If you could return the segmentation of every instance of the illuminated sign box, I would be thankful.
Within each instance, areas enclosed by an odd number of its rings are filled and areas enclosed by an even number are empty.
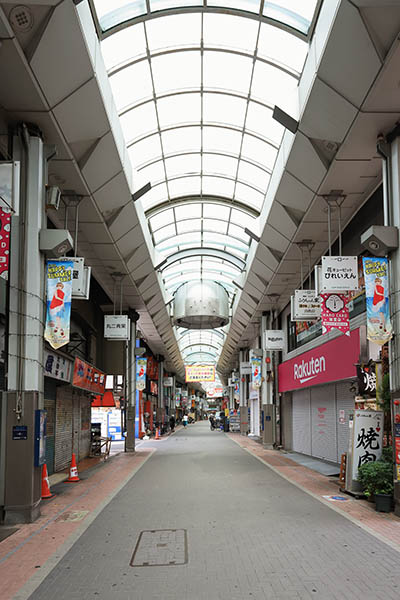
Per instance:
[[[185,382],[215,382],[215,365],[192,365],[185,367]]]

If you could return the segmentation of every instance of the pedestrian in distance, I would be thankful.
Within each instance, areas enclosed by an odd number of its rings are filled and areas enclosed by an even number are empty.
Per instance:
[[[216,427],[214,416],[212,413],[209,417],[210,425],[210,427],[211,431],[215,430],[215,425]]]
[[[186,427],[188,423],[188,416],[186,414],[183,416],[182,423],[183,421],[183,426]]]
[[[175,425],[175,418],[172,414],[169,420],[170,426],[171,431],[174,431]]]

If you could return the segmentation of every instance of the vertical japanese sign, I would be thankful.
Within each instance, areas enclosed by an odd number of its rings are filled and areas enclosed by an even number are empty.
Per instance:
[[[253,389],[256,389],[261,387],[261,357],[257,356],[252,356],[250,362],[251,362],[252,380],[252,385]]]
[[[326,334],[333,329],[337,329],[346,335],[350,335],[350,328],[348,304],[348,298],[347,294],[339,293],[321,293],[321,307],[322,329],[322,334]]]
[[[0,277],[8,281],[9,259],[10,240],[11,218],[11,213],[9,210],[1,208],[0,211]]]
[[[388,262],[387,258],[363,257],[363,266],[365,281],[366,297],[367,319],[367,339],[381,345],[385,344],[392,336],[392,326],[390,320],[388,290]]]
[[[355,481],[358,477],[358,470],[360,466],[369,462],[374,462],[381,457],[382,450],[383,428],[383,413],[379,411],[356,410],[354,416],[353,460],[353,478]]]
[[[137,358],[136,361],[136,390],[144,390],[146,386],[146,376],[147,358]]]
[[[51,346],[55,349],[59,348],[69,343],[72,285],[73,261],[65,260],[49,260],[47,263],[47,309],[46,313],[45,338]]]

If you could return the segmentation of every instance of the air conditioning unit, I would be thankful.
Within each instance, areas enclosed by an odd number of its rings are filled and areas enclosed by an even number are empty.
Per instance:
[[[73,270],[72,298],[81,299],[89,299],[90,287],[91,267],[85,266],[84,263],[84,258],[78,257],[73,257],[72,259],[74,263]]]
[[[61,190],[57,187],[53,186],[49,186],[46,190],[46,208],[52,208],[56,210],[60,209],[59,208],[60,203],[61,199]]]

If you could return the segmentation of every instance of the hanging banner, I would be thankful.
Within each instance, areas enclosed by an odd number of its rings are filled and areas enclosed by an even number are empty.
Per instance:
[[[0,209],[0,277],[8,281],[9,259],[10,238],[11,220],[11,211],[4,209]]]
[[[352,290],[357,290],[359,286],[358,277],[358,256],[326,256],[321,259],[322,272],[321,273],[321,280],[322,290],[344,292]]]
[[[295,290],[295,294],[293,298],[291,309],[291,320],[294,321],[300,320],[301,321],[315,319],[319,319],[321,316],[321,307],[319,297],[315,295],[315,290]]]
[[[144,390],[146,386],[146,376],[147,358],[140,357],[142,358],[136,358],[136,390]]]
[[[260,356],[252,356],[250,362],[251,362],[252,374],[252,385],[253,389],[256,389],[261,387],[261,360],[262,360]]]
[[[89,363],[77,357],[75,359],[73,372],[72,383],[73,386],[100,395],[104,395],[105,389],[106,377],[104,373]]]
[[[350,335],[350,328],[348,304],[348,298],[347,294],[327,293],[323,293],[320,295],[321,299],[322,334],[326,334],[333,329],[337,329],[346,335]]]
[[[367,339],[381,345],[385,344],[392,336],[392,326],[390,320],[388,290],[388,259],[384,258],[368,257],[363,257],[363,267],[365,280],[367,319]]]
[[[215,365],[191,365],[189,366],[185,366],[185,382],[200,382],[202,381],[207,382],[215,382]]]
[[[363,396],[367,396],[371,398],[375,398],[376,396],[377,387],[376,364],[371,360],[367,365],[361,364],[357,365],[357,371],[358,389],[359,395]]]
[[[69,343],[72,286],[73,260],[55,260],[47,260],[47,304],[45,334],[44,337],[55,350]]]

